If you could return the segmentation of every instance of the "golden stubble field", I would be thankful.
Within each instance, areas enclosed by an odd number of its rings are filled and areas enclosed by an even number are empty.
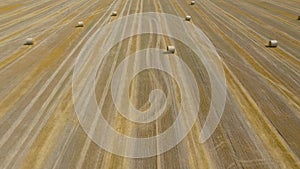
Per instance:
[[[119,0],[99,1],[85,0],[70,1],[66,0],[56,1],[9,0],[0,2],[0,168],[86,168],[157,168],[161,169],[180,168],[300,168],[300,22],[297,18],[300,13],[300,2],[296,0],[281,1],[277,0],[251,1],[226,1],[208,0],[198,1],[192,6],[188,0]],[[189,67],[196,78],[201,99],[200,110],[197,121],[185,139],[172,149],[160,155],[147,158],[127,158],[112,154],[102,149],[87,136],[78,121],[72,99],[72,76],[76,59],[91,35],[105,25],[123,16],[143,12],[158,12],[171,14],[184,18],[187,14],[192,16],[191,22],[203,31],[214,45],[223,62],[222,62],[227,84],[226,106],[221,121],[212,136],[203,144],[199,143],[199,135],[210,107],[211,89],[207,72],[204,65],[188,47],[180,42],[169,37],[150,34],[135,36],[124,40],[113,48],[105,58],[98,71],[95,90],[98,103],[106,120],[117,131],[130,137],[150,137],[161,133],[171,126],[175,119],[180,105],[181,94],[176,82],[169,74],[153,69],[143,71],[131,81],[129,93],[131,103],[139,110],[147,110],[150,105],[148,101],[149,93],[154,89],[160,89],[166,92],[169,105],[163,114],[155,121],[148,124],[140,124],[129,121],[119,114],[114,105],[109,88],[112,75],[123,59],[138,50],[148,48],[158,48],[165,49],[168,44],[176,45],[176,53]],[[277,48],[266,48],[269,39],[276,39],[280,43]],[[124,72],[131,72],[140,61],[138,59],[129,64]],[[23,45],[27,37],[34,37],[34,45],[30,46]],[[76,27],[77,21],[84,21],[84,27]],[[118,11],[118,16],[111,16],[112,11]],[[162,24],[163,29],[173,29]],[[118,141],[111,139],[112,144]],[[110,39],[109,35],[103,41]],[[141,22],[137,20],[137,25]]]

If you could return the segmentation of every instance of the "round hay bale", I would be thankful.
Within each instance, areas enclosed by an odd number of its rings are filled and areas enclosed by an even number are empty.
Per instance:
[[[79,21],[77,25],[77,27],[84,27],[84,22],[83,21]]]
[[[34,38],[27,38],[25,41],[24,45],[33,45],[34,44],[33,39]]]
[[[112,14],[112,16],[117,16],[117,11],[113,11]]]
[[[195,1],[191,1],[191,5],[194,5],[195,3]]]
[[[186,17],[186,21],[190,21],[191,20],[191,16],[187,15]]]
[[[175,46],[167,46],[167,51],[170,53],[175,53]]]
[[[277,47],[278,45],[278,41],[276,40],[270,40],[269,43],[269,47]]]

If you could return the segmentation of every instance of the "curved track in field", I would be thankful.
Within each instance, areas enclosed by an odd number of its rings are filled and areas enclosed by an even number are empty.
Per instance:
[[[166,168],[300,168],[300,30],[300,22],[296,19],[300,13],[300,2],[296,0],[281,1],[277,0],[251,1],[219,1],[201,0],[191,7],[188,0],[124,0],[94,1],[90,0],[58,1],[41,0],[37,2],[31,1],[9,0],[11,1],[0,1],[0,168],[89,168]],[[107,121],[119,132],[132,137],[150,137],[161,133],[171,126],[175,119],[180,105],[180,91],[174,79],[166,73],[153,69],[142,72],[132,80],[129,93],[133,105],[140,110],[145,110],[149,107],[148,96],[153,89],[160,89],[164,90],[171,105],[157,121],[142,125],[128,121],[116,111],[111,97],[110,84],[114,71],[124,58],[138,50],[149,48],[158,48],[165,49],[168,44],[176,45],[176,53],[191,68],[197,81],[201,97],[201,109],[196,123],[186,138],[175,147],[163,154],[143,159],[133,159],[121,157],[110,153],[97,146],[86,134],[80,125],[75,113],[72,98],[72,79],[74,64],[78,55],[91,35],[105,25],[122,16],[143,12],[161,12],[175,15],[184,18],[187,14],[192,16],[192,22],[203,31],[215,46],[222,59],[227,83],[227,97],[225,110],[220,123],[211,138],[203,144],[199,144],[199,134],[204,123],[210,105],[211,93],[208,74],[203,64],[187,46],[169,37],[150,34],[128,38],[115,46],[104,59],[98,70],[95,90],[99,107]],[[123,72],[132,72],[142,61],[136,58],[133,63],[129,63]],[[265,48],[269,39],[276,39],[280,42],[277,48]],[[34,46],[23,46],[24,40],[28,37],[32,37],[36,40]],[[157,25],[148,21],[155,27],[169,30],[173,29],[162,23]],[[82,19],[85,23],[85,27],[76,29],[76,23]],[[119,11],[117,17],[110,17],[113,10]],[[102,42],[107,42],[112,35],[108,34]],[[169,63],[176,73],[181,71],[176,67]],[[141,20],[134,20],[135,25],[141,26]],[[161,62],[158,60],[150,59],[146,62]],[[132,148],[131,152],[140,151]],[[111,139],[112,144],[118,141]],[[121,34],[125,32],[120,28]]]

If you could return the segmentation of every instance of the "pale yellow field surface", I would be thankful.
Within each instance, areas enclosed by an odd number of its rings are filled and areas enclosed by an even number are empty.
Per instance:
[[[189,0],[62,0],[55,1],[40,0],[0,0],[0,169],[108,169],[180,169],[267,168],[300,168],[300,19],[300,0],[198,0],[192,6]],[[200,99],[197,119],[183,140],[166,152],[145,158],[132,158],[112,153],[97,144],[85,131],[79,121],[74,104],[73,76],[76,61],[84,49],[89,49],[88,42],[94,33],[101,30],[106,25],[128,15],[148,12],[166,13],[182,18],[184,23],[187,15],[191,16],[190,23],[201,29],[214,46],[222,64],[226,81],[226,99],[224,111],[218,124],[211,137],[203,143],[198,140],[210,108],[212,89],[208,72],[205,65],[187,45],[171,37],[155,34],[136,35],[125,39],[115,45],[104,58],[97,70],[94,91],[99,108],[107,123],[117,132],[127,137],[138,138],[147,138],[162,134],[171,126],[179,115],[178,110],[181,106],[183,95],[179,84],[190,85],[180,67],[170,61],[169,65],[181,78],[180,83],[167,73],[156,69],[147,69],[136,75],[130,82],[128,93],[130,102],[137,110],[146,111],[150,106],[149,97],[152,90],[159,89],[165,93],[168,104],[160,117],[148,123],[139,123],[131,121],[122,116],[115,106],[110,88],[114,72],[124,59],[139,50],[151,48],[166,50],[168,44],[176,47],[176,54],[190,68],[197,83]],[[123,72],[132,72],[142,61],[137,58],[125,67]],[[133,154],[148,151],[146,147],[127,147],[126,151]],[[170,31],[175,28],[163,23],[163,18],[161,23],[152,23],[156,28]],[[103,139],[107,139],[111,145],[117,145],[119,141],[103,133]],[[279,45],[275,48],[266,47],[271,39],[277,40]],[[136,20],[132,26],[135,28],[142,27],[143,20]],[[113,36],[108,34],[101,41],[107,44]],[[24,45],[26,38],[33,38],[33,45]],[[148,62],[165,64],[155,57]],[[126,32],[121,29],[131,22],[127,21],[120,28],[120,34]],[[100,53],[92,52],[89,56],[97,58]],[[84,23],[84,27],[76,27],[79,21]],[[183,98],[190,102],[193,97],[188,96]],[[82,105],[83,109],[87,109],[90,105]],[[112,16],[113,11],[117,11],[117,16]],[[126,85],[121,81],[119,87]]]

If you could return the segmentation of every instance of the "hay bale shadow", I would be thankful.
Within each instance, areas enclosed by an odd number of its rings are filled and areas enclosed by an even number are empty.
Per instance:
[[[164,56],[166,54],[175,54],[175,51],[174,53],[169,51],[167,51],[163,52]]]
[[[270,48],[277,48],[277,46],[265,45],[265,47]]]

